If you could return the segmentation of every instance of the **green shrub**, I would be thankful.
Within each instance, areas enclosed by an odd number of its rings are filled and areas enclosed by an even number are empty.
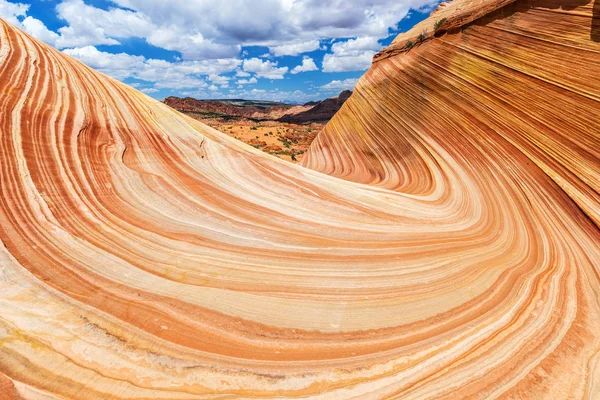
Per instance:
[[[414,47],[415,43],[414,42],[410,41],[410,40],[406,42],[405,47],[406,49],[410,49]]]
[[[437,31],[445,21],[446,19],[447,18],[443,18],[441,19],[436,21],[434,25],[434,30]]]

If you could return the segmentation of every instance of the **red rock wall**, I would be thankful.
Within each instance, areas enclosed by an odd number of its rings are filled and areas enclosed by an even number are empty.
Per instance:
[[[523,1],[512,4],[459,28],[458,32],[443,34],[389,58],[382,57],[361,80],[351,101],[324,130],[303,160],[305,166],[353,181],[374,184],[403,191],[415,187],[425,190],[430,187],[429,169],[422,155],[428,142],[449,150],[491,140],[507,145],[510,153],[526,156],[527,160],[538,167],[578,204],[588,216],[600,227],[600,135],[600,37],[596,37],[592,28],[598,24],[597,5],[584,1]],[[487,145],[479,143],[484,153],[488,150]],[[429,20],[439,20],[436,13]]]
[[[594,399],[600,397],[600,234],[598,228],[600,49],[593,37],[593,4],[517,3],[455,32],[429,39],[410,50],[387,54],[363,77],[353,95],[312,146],[306,165],[327,175],[270,157],[176,112],[133,89],[89,69],[1,21],[0,25],[0,384],[5,398],[52,399],[159,399],[288,397],[437,399],[444,398]]]

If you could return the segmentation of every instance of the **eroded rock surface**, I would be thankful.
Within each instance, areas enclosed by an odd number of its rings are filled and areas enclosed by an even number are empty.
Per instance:
[[[387,52],[360,81],[353,95],[313,143],[301,167],[276,159],[204,125],[36,41],[2,21],[0,27],[0,389],[6,398],[49,399],[161,399],[285,397],[438,399],[443,398],[595,399],[600,397],[600,204],[600,77],[600,45],[593,39],[594,3],[516,2],[500,10],[481,0],[476,7],[490,7],[483,16],[410,48]]]

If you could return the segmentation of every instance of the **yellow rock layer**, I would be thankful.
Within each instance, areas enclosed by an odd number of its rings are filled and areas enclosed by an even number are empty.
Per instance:
[[[2,21],[0,30],[0,399],[220,399],[261,397],[343,399],[397,398],[406,399],[529,399],[600,398],[600,121],[600,45],[594,38],[594,4],[518,1],[414,46],[385,53],[360,81],[354,94],[314,142],[301,167],[281,161],[226,136],[38,42]]]

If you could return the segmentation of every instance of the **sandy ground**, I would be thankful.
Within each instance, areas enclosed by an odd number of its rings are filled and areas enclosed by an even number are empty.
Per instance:
[[[262,121],[258,122],[245,119],[225,121],[221,119],[205,118],[190,113],[189,115],[228,135],[264,151],[287,161],[296,162],[300,161],[313,140],[325,124],[313,123],[309,125],[303,125],[289,124],[272,121]]]

